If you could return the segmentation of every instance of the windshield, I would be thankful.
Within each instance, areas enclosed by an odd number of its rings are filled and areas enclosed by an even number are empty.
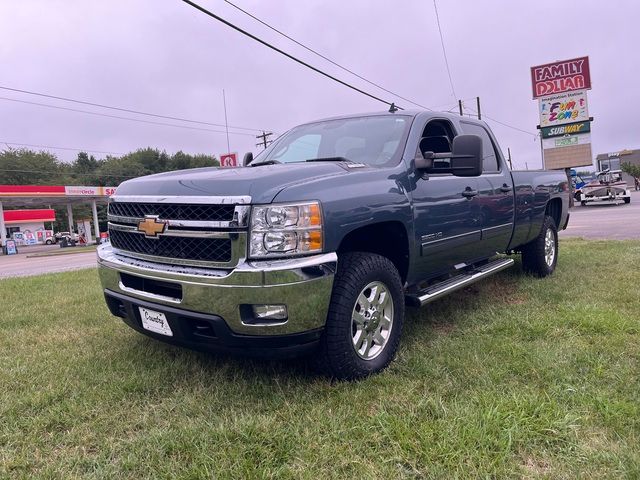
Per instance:
[[[397,161],[403,141],[409,126],[411,116],[372,116],[332,120],[299,126],[287,133],[262,155],[257,158],[255,164],[266,162],[291,163],[312,160],[345,160],[376,166],[380,166]]]

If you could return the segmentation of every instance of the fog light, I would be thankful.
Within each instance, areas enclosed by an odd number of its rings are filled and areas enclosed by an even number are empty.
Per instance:
[[[258,320],[276,320],[283,321],[288,318],[288,314],[286,305],[253,305],[253,311],[254,317]]]

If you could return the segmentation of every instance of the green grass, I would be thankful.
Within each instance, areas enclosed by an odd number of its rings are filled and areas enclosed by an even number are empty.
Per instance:
[[[517,266],[409,315],[397,360],[382,374],[357,383],[339,383],[315,376],[302,361],[285,362],[218,357],[165,345],[134,332],[106,311],[94,270],[0,281],[0,478],[384,478],[475,478],[479,477],[552,478],[640,478],[640,309],[639,286],[640,242],[561,241],[560,265],[553,277],[541,280],[523,275]]]

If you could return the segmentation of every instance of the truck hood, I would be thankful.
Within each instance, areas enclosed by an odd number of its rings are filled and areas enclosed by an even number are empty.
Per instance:
[[[305,182],[349,174],[350,169],[342,162],[319,162],[312,163],[279,164],[251,167],[227,168],[210,167],[162,173],[126,181],[117,188],[116,195],[203,196],[231,196],[250,195],[253,203],[271,203],[276,195],[285,188]]]

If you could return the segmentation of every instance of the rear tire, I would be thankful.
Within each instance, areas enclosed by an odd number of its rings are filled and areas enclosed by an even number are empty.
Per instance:
[[[394,264],[387,258],[376,254],[360,252],[350,252],[340,255],[325,328],[315,365],[324,373],[333,378],[344,380],[359,379],[381,371],[387,367],[395,357],[399,344],[404,320],[404,299],[402,281]]]
[[[625,199],[624,197],[624,202],[625,204],[629,204],[631,199],[630,197],[626,197]]]
[[[539,277],[545,277],[553,273],[557,265],[558,253],[558,239],[557,228],[552,217],[545,215],[541,231],[537,237],[522,248],[522,263],[524,271],[535,275]]]

